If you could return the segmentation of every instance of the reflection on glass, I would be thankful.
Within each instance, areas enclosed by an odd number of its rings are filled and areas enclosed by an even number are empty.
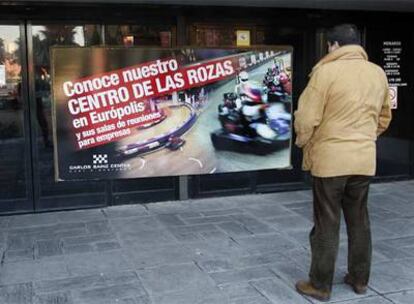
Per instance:
[[[36,113],[36,122],[31,122],[37,124],[37,137],[36,144],[38,151],[39,172],[41,187],[41,196],[76,194],[91,192],[99,192],[104,190],[104,183],[91,182],[77,183],[55,183],[54,176],[52,130],[51,103],[50,48],[53,46],[75,46],[82,47],[95,45],[100,43],[99,25],[54,25],[40,25],[32,27],[32,31],[34,74]]]
[[[21,93],[21,77],[20,30],[18,25],[0,25],[0,200],[5,199],[21,198],[26,196],[26,171],[25,162],[26,156],[24,126],[24,114]]]
[[[55,45],[78,46],[84,46],[99,43],[99,35],[96,26],[73,26],[51,25],[45,26],[33,26],[33,51],[35,70],[35,88],[36,116],[40,134],[45,148],[52,148],[51,110],[51,88],[50,65],[49,51],[50,47]]]
[[[236,29],[231,27],[219,26],[196,26],[194,31],[192,33],[191,41],[193,45],[200,46],[216,47],[221,46],[236,46]]]
[[[149,26],[143,25],[106,25],[106,44],[111,45],[134,46],[149,46],[172,47],[172,31],[170,26],[160,25],[153,25]]]

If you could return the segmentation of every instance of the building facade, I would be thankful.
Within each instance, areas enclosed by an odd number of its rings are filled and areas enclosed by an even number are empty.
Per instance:
[[[209,47],[236,47],[236,30],[250,31],[252,46],[275,45],[290,45],[294,50],[293,106],[296,108],[299,95],[307,83],[307,76],[313,66],[326,51],[326,29],[338,23],[355,23],[363,32],[363,42],[371,60],[389,70],[389,80],[396,89],[394,118],[390,128],[378,142],[378,180],[408,179],[414,177],[414,104],[413,100],[414,62],[410,57],[414,50],[414,34],[410,29],[411,20],[414,15],[414,6],[402,1],[379,1],[375,4],[365,0],[354,6],[345,1],[287,1],[192,1],[192,5],[187,5],[187,1],[125,1],[91,1],[87,3],[75,1],[1,1],[0,24],[0,214],[94,207],[247,193],[281,191],[307,188],[308,176],[301,171],[301,150],[292,147],[293,170],[270,170],[225,174],[98,181],[54,182],[50,73],[50,47],[58,45],[67,46],[142,46],[171,47],[186,46]],[[390,45],[397,51],[390,56],[388,52]]]

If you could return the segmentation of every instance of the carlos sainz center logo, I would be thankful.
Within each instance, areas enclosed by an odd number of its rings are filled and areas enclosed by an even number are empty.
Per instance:
[[[93,164],[95,165],[108,164],[108,155],[106,154],[93,154]]]
[[[130,164],[120,163],[114,163],[110,162],[109,154],[92,154],[91,164],[73,165],[69,166],[69,171],[72,173],[86,172],[107,171],[122,171],[130,169]]]

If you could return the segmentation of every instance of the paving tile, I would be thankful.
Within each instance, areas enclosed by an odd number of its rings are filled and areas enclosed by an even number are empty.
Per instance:
[[[382,225],[384,221],[382,219],[381,223],[371,225],[371,231],[372,239],[375,243],[375,241],[388,240],[394,238],[400,237],[401,236],[397,233],[389,230],[383,227],[383,225]]]
[[[113,234],[97,234],[95,235],[90,235],[74,237],[67,237],[62,239],[62,242],[64,247],[74,245],[89,244],[93,244],[99,242],[103,242],[116,240],[116,236]]]
[[[31,283],[24,283],[22,284],[16,284],[10,285],[0,286],[0,303],[9,304],[33,304],[33,288]]]
[[[264,199],[267,201],[278,203],[292,203],[300,201],[308,200],[312,198],[312,194],[309,190],[305,190],[303,191],[292,191],[273,193],[263,195]]]
[[[41,214],[36,214],[16,215],[9,218],[8,228],[11,229],[21,227],[28,227],[42,225],[46,225],[56,223],[58,222],[58,217],[53,213],[45,213]]]
[[[277,278],[271,278],[273,279],[268,279],[251,282],[252,287],[253,286],[272,303],[295,304],[310,304],[307,300],[291,288],[287,286],[284,282]]]
[[[382,242],[377,242],[379,243],[383,243],[388,245],[388,246],[401,248],[402,247],[409,247],[414,245],[414,236],[409,236],[407,237],[401,237],[390,239],[385,240]]]
[[[378,206],[374,206],[372,203],[369,207],[369,212],[371,219],[371,223],[375,223],[377,220],[380,221],[389,220],[399,218],[402,216],[398,213],[393,211],[394,210],[389,210],[382,208]]]
[[[405,251],[403,248],[394,246],[393,245],[388,243],[392,240],[386,240],[379,242],[375,242],[373,245],[374,251],[387,259],[393,260],[396,259],[401,259],[414,257],[414,252],[412,251]]]
[[[242,214],[240,215],[233,215],[232,218],[236,221],[242,224],[246,229],[255,234],[268,233],[276,232],[275,231],[275,230],[264,222],[261,221],[254,217],[249,215]]]
[[[251,207],[246,208],[246,211],[256,217],[261,218],[281,218],[295,214],[292,211],[287,208],[285,208],[282,204],[275,202],[273,204],[269,204],[255,205]]]
[[[103,275],[97,275],[79,276],[74,276],[66,278],[59,279],[55,279],[41,280],[35,282],[34,285],[36,293],[44,294],[45,293],[52,293],[58,291],[67,291],[79,289],[87,289],[99,286],[104,286],[104,279]]]
[[[24,250],[31,250],[33,249],[35,240],[34,237],[25,235],[21,235],[17,234],[18,235],[11,235],[7,237],[6,246],[8,251],[9,250],[13,251]]]
[[[335,300],[333,297],[329,303],[333,303],[350,304],[396,304],[398,303],[393,303],[385,298],[380,296],[372,296],[368,297],[360,298],[348,301],[335,302]]]
[[[216,231],[217,229],[217,227],[213,224],[200,224],[198,225],[190,225],[175,227],[170,227],[169,231],[174,234],[177,233],[188,233],[190,232],[195,233],[209,231]]]
[[[190,212],[183,212],[175,214],[180,218],[183,219],[190,218],[199,217],[203,216],[203,214],[198,212],[194,212],[188,211]],[[215,210],[214,212],[220,212]]]
[[[90,209],[86,210],[82,210],[68,211],[58,212],[54,213],[60,222],[79,222],[94,221],[98,221],[105,220],[105,216],[101,209]]]
[[[104,273],[92,275],[80,276],[76,276],[60,279],[46,280],[38,281],[34,282],[34,288],[37,293],[42,294],[56,292],[76,290],[88,290],[108,286],[120,285],[124,284],[135,283],[140,282],[135,272],[131,271],[123,271],[125,272]]]
[[[403,264],[402,261],[391,261],[377,264],[372,269],[371,273],[371,277],[369,285],[371,287],[376,291],[382,294],[393,292],[408,290],[414,289],[414,270],[407,265]]]
[[[192,264],[168,265],[147,269],[137,271],[137,272],[143,283],[145,288],[153,295],[177,291],[203,290],[205,288],[214,287],[213,281],[193,263]]]
[[[139,279],[135,271],[132,271],[132,266],[131,269],[127,270],[128,271],[115,272],[111,272],[100,274],[101,278],[102,278],[104,283],[108,286],[119,284],[135,283],[140,280]]]
[[[303,265],[299,265],[295,263],[291,262],[292,263],[275,263],[271,265],[269,265],[269,269],[275,274],[275,277],[277,277],[283,281],[291,288],[293,288],[298,280],[308,279],[308,268],[303,267]]]
[[[214,242],[202,241],[204,242],[195,242],[186,244],[185,247],[188,248],[193,255],[195,260],[217,259],[228,258],[233,259],[247,256],[250,254],[233,241],[229,239],[230,240],[217,240]]]
[[[210,275],[217,284],[225,284],[243,282],[265,278],[271,278],[276,276],[266,267],[264,266],[258,266],[260,267],[244,268],[246,269],[228,271],[222,272],[210,273]]]
[[[235,238],[236,242],[243,248],[244,248],[252,254],[258,254],[268,252],[284,252],[293,249],[298,245],[293,241],[288,239],[287,237],[280,234],[270,234],[272,235],[260,236],[256,236],[240,238]]]
[[[381,224],[383,228],[395,234],[397,237],[414,236],[414,222],[412,218],[399,218],[401,219],[396,219],[385,221],[384,220]]]
[[[52,259],[53,260],[43,259],[38,261],[20,261],[22,262],[4,264],[1,269],[0,274],[0,284],[8,284],[28,282],[38,280],[40,280],[52,277],[57,279],[66,277],[70,276],[69,275],[65,261]]]
[[[271,253],[245,256],[241,257],[236,257],[230,258],[226,257],[214,259],[208,259],[198,258],[197,263],[203,270],[209,273],[226,271],[252,267],[276,263],[287,263],[291,261],[284,256],[275,252]]]
[[[126,232],[122,233],[118,233],[119,238],[123,243],[124,245],[131,244],[139,244],[142,246],[156,246],[162,244],[176,244],[177,240],[171,233],[165,230],[161,230],[141,231],[137,230],[137,231]]]
[[[210,259],[203,261],[197,261],[197,265],[206,272],[208,273],[219,272],[234,270],[236,267],[233,259],[227,259],[223,258],[223,259]]]
[[[233,300],[229,303],[232,304],[272,304],[272,303],[268,301],[265,297],[261,296],[260,297],[250,298],[244,298]]]
[[[218,210],[204,211],[200,212],[200,214],[207,217],[216,216],[220,216],[233,215],[243,213],[243,210],[238,208],[234,208],[230,209]]]
[[[87,231],[91,234],[98,234],[111,233],[111,230],[109,222],[105,220],[101,220],[103,221],[97,221],[85,222]]]
[[[95,250],[92,244],[79,244],[75,245],[64,245],[63,248],[64,253],[67,254],[82,253],[91,252],[95,251]]]
[[[71,274],[75,276],[109,272],[116,272],[124,270],[129,269],[130,265],[127,261],[122,251],[118,250],[117,251],[85,253],[66,255],[65,259],[68,265],[68,269]]]
[[[220,230],[215,230],[217,231],[212,231],[200,232],[198,235],[204,240],[211,241],[213,242],[217,240],[221,240],[224,241],[230,239],[230,236],[224,232]]]
[[[399,200],[400,200],[407,203],[412,203],[412,198],[413,200],[414,192],[411,190],[413,189],[409,187],[405,189],[401,189],[400,191],[394,191],[392,195]],[[414,187],[412,186],[414,185],[410,184],[411,187]]]
[[[4,254],[4,258],[3,263],[9,263],[23,261],[29,261],[34,259],[34,248],[28,248],[30,249],[16,250],[6,250]]]
[[[230,216],[213,216],[209,217],[191,218],[189,218],[185,219],[185,222],[190,225],[208,224],[211,223],[219,223],[228,222],[232,220],[233,218]]]
[[[84,290],[78,290],[72,292],[74,298],[77,304],[78,303],[99,304],[107,302],[114,303],[118,302],[124,298],[144,297],[148,295],[139,280],[135,282],[126,284],[119,284],[111,286],[100,287],[92,289]]]
[[[181,243],[190,242],[197,242],[203,240],[203,239],[200,234],[201,233],[195,233],[188,231],[183,232],[179,231],[170,231],[171,233],[177,241]]]
[[[16,236],[16,235],[28,237],[32,237],[37,240],[46,239],[53,239],[65,236],[74,236],[78,234],[82,234],[86,233],[85,224],[83,223],[56,223],[58,224],[47,225],[43,224],[30,227],[18,228],[14,228],[7,231],[9,236]]]
[[[202,288],[181,290],[164,293],[159,293],[155,294],[152,298],[152,304],[193,304],[197,303],[204,304],[230,304],[228,298],[216,287],[206,286]]]
[[[169,231],[174,237],[177,241],[182,242],[194,242],[206,240],[213,240],[218,238],[221,239],[225,239],[229,237],[214,224],[209,223],[209,224],[192,225],[178,226],[170,227]]]
[[[187,224],[176,215],[174,214],[162,214],[156,216],[157,220],[161,222],[163,224],[167,226],[177,226],[183,225]]]
[[[414,303],[414,290],[410,290],[412,291],[406,291],[398,293],[392,294],[388,294],[384,296],[389,299],[395,304],[410,304]]]
[[[108,207],[104,209],[103,210],[104,214],[109,218],[111,219],[116,218],[133,217],[142,216],[147,216],[148,212],[144,205],[135,204],[133,205],[128,205],[112,207]]]
[[[0,228],[4,230],[8,229],[9,223],[11,219],[11,217],[4,216],[6,217],[0,217]]]
[[[293,240],[294,240],[303,247],[309,248],[310,246],[309,234],[311,230],[292,230],[290,231],[286,231],[285,233],[287,236]]]
[[[63,254],[62,245],[60,241],[58,240],[42,240],[36,242],[36,246],[35,247],[36,257],[39,258],[47,257],[61,255]]]
[[[236,283],[224,284],[220,286],[219,285],[219,289],[223,291],[229,298],[231,300],[241,299],[254,298],[261,297],[260,293],[252,286],[247,282],[240,282]]]
[[[296,214],[300,215],[305,218],[311,221],[313,218],[313,206],[311,201],[308,201],[304,202],[296,203],[285,205],[289,209]]]
[[[189,249],[184,246],[180,245],[174,245],[156,246],[143,248],[138,244],[127,246],[123,247],[125,254],[127,258],[132,264],[134,268],[145,268],[158,266],[170,264],[170,265],[177,264],[187,263],[191,263],[193,258],[195,254]]]
[[[39,295],[34,296],[34,304],[75,304],[75,303],[70,292],[56,292],[52,293]]]
[[[217,226],[231,236],[248,236],[252,235],[252,232],[248,230],[242,224],[232,221],[228,221],[230,222],[226,222],[219,224],[217,224]]]
[[[178,204],[175,202],[162,202],[145,204],[149,214],[171,214],[184,213],[193,212],[192,207],[192,205],[189,201],[185,201],[183,202],[179,202]],[[198,212],[201,210],[196,210],[194,212]]]
[[[146,231],[159,230],[165,227],[159,222],[155,216],[148,216],[146,217],[137,217],[119,218],[111,219],[111,227],[119,233],[131,233],[139,231]]]
[[[103,251],[119,249],[121,248],[121,245],[116,241],[111,241],[107,242],[100,242],[95,244],[95,247],[97,251]]]
[[[401,200],[394,195],[393,196],[389,195],[385,195],[381,197],[380,198],[376,198],[377,201],[372,204],[378,204],[378,207],[397,213],[402,217],[407,217],[414,216],[414,210],[412,210],[411,200],[409,203]],[[411,199],[412,201],[412,196]]]

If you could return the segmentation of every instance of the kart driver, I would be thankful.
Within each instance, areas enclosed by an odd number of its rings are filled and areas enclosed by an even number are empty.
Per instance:
[[[266,115],[265,113],[265,109],[267,105],[267,95],[264,91],[262,86],[253,82],[250,83],[245,85],[244,88],[244,93],[245,97],[242,105],[240,111],[243,116],[245,120],[249,125],[249,127],[255,129],[258,135],[262,137],[268,139],[273,139],[278,135],[263,121]]]

